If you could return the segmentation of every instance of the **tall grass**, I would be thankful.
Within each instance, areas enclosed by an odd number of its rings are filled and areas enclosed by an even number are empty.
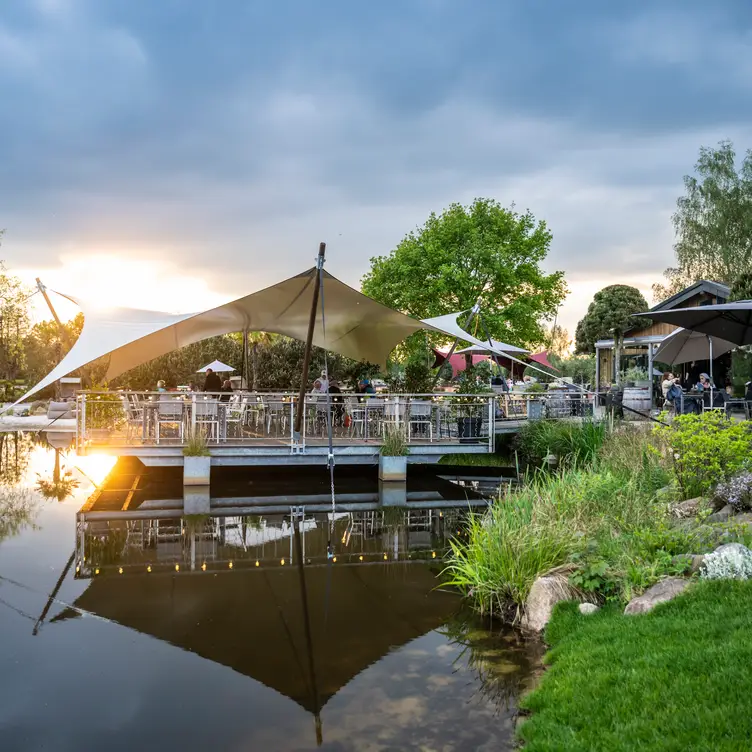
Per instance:
[[[557,566],[588,557],[609,555],[618,565],[619,572],[624,573],[636,555],[628,540],[636,531],[657,529],[666,521],[666,506],[656,501],[655,491],[666,482],[665,457],[647,436],[624,432],[599,439],[601,455],[596,452],[589,464],[573,464],[556,475],[539,470],[529,473],[524,488],[497,501],[483,514],[472,517],[468,524],[466,540],[453,542],[446,570],[450,582],[465,592],[479,611],[505,615],[511,605],[519,613],[536,578]]]
[[[528,421],[519,432],[516,442],[516,448],[527,463],[538,466],[548,454],[555,454],[559,459],[560,465],[566,467],[578,467],[594,461],[606,437],[606,423],[602,421],[585,421],[579,422],[564,420]]]
[[[409,455],[409,449],[406,436],[404,430],[397,428],[389,428],[385,433],[380,451],[381,456],[388,456],[392,457],[405,456]]]

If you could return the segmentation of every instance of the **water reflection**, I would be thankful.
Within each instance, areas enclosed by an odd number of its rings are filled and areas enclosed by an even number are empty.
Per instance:
[[[535,654],[514,632],[495,633],[462,612],[458,594],[440,588],[441,554],[461,523],[462,510],[400,509],[311,513],[290,505],[286,514],[181,515],[179,509],[163,509],[149,519],[149,500],[171,499],[167,480],[155,478],[131,501],[139,506],[141,519],[108,519],[76,515],[92,485],[76,470],[77,460],[60,447],[60,478],[69,469],[81,485],[63,503],[49,503],[34,489],[37,473],[55,480],[55,454],[50,447],[21,439],[19,452],[28,443],[28,462],[18,477],[11,513],[0,518],[17,520],[12,538],[0,543],[0,626],[6,651],[0,651],[0,734],[3,749],[224,749],[292,750],[511,749],[515,699],[533,671]],[[273,483],[261,475],[236,476],[231,493],[269,494]],[[116,491],[98,490],[102,508],[121,513],[131,482]],[[92,712],[81,716],[81,693],[70,693],[71,685],[85,687]],[[319,490],[305,477],[309,494]]]
[[[0,489],[0,541],[12,536],[17,535],[28,526],[32,526],[39,510],[39,501],[37,496],[27,489],[19,489],[4,487]]]

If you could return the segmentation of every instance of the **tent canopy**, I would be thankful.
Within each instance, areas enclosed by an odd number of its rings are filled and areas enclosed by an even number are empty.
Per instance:
[[[225,364],[218,360],[215,360],[210,363],[202,368],[198,369],[197,373],[205,373],[209,370],[212,370],[214,372],[231,372],[235,370],[232,366]]]
[[[472,345],[469,347],[457,351],[458,354],[471,353],[485,353],[489,352],[504,353],[514,353],[525,354],[529,352],[528,350],[501,342],[495,340],[491,340],[491,345],[487,342],[480,345]]]

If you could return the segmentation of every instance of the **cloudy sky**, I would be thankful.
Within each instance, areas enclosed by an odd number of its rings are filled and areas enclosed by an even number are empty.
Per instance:
[[[451,202],[490,196],[546,219],[555,237],[547,267],[565,270],[571,293],[559,317],[571,331],[597,289],[614,281],[635,284],[646,292],[672,259],[671,212],[700,147],[731,137],[740,151],[752,145],[752,6],[748,0],[574,0],[384,0],[378,3],[302,0],[195,2],[176,0],[3,0],[0,6],[0,227],[7,229],[0,256],[28,280],[39,274],[51,286],[103,302],[182,311],[199,309],[239,296],[311,265],[320,239],[328,242],[328,270],[356,286],[373,256],[390,251],[405,233]]]

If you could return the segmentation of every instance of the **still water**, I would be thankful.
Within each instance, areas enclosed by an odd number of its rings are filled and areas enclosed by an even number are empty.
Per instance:
[[[99,457],[78,458],[30,436],[4,435],[0,445],[0,750],[19,750],[492,750],[512,749],[515,699],[531,682],[539,652],[512,631],[492,631],[463,611],[457,595],[439,586],[441,542],[427,515],[406,525],[395,518],[376,531],[373,517],[342,516],[333,522],[312,517],[302,525],[307,546],[303,581],[298,566],[290,566],[291,526],[282,516],[259,519],[204,519],[197,529],[175,519],[103,526],[82,540],[75,515],[110,470],[113,461]],[[351,555],[333,564],[326,559],[326,539],[333,536]],[[73,555],[83,546],[88,554],[86,563]]]

